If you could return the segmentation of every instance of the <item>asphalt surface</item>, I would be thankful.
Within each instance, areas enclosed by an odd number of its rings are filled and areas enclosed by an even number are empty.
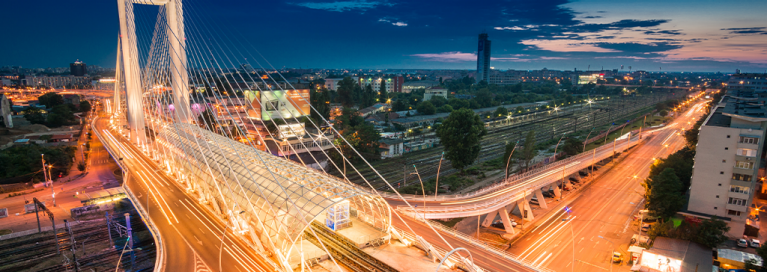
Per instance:
[[[627,262],[630,255],[627,251],[631,237],[640,230],[633,223],[633,215],[643,208],[643,198],[644,190],[641,184],[647,177],[654,158],[663,158],[684,147],[685,143],[681,129],[689,129],[700,118],[704,103],[698,103],[676,118],[666,127],[647,133],[642,137],[651,137],[622,160],[616,160],[616,165],[594,181],[569,205],[570,213],[562,209],[554,211],[542,218],[538,226],[518,238],[508,251],[535,266],[555,271],[628,271],[630,267]],[[625,260],[621,263],[610,264],[613,249],[623,255]]]
[[[95,127],[105,138],[106,144],[121,154],[123,163],[129,168],[128,177],[125,184],[138,199],[140,203],[133,203],[147,210],[151,221],[155,224],[162,238],[163,246],[162,250],[166,256],[164,266],[166,271],[271,271],[264,257],[257,254],[248,246],[238,239],[233,239],[233,233],[221,223],[219,219],[196,201],[186,195],[184,190],[171,178],[166,175],[156,164],[120,135],[109,130],[107,118],[103,117],[96,120]],[[227,229],[224,240],[224,229]]]

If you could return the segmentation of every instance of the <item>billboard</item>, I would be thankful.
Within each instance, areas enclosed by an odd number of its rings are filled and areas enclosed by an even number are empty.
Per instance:
[[[252,91],[248,90],[243,92],[245,99],[251,103],[253,109],[248,109],[248,117],[259,120],[269,120],[272,118],[291,118],[309,115],[311,110],[310,103],[310,94],[309,89],[296,89],[298,90],[275,91]]]
[[[681,271],[682,261],[677,259],[671,258],[661,255],[656,254],[646,251],[644,251],[641,258],[641,266],[651,268],[663,272],[677,272]]]

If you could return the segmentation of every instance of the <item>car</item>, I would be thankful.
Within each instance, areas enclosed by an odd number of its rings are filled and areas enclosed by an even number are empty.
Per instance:
[[[748,241],[744,239],[738,239],[737,242],[737,246],[740,247],[747,248],[748,246]]]
[[[761,246],[760,241],[756,239],[751,239],[749,242],[749,244],[751,247],[758,248]]]
[[[652,224],[648,223],[643,223],[641,229],[642,231],[647,232],[652,226]]]
[[[612,261],[614,263],[621,263],[623,261],[623,257],[621,253],[617,252],[613,252]]]

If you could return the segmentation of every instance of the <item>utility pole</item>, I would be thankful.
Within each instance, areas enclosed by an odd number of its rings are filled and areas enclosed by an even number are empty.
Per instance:
[[[35,203],[34,207],[35,205],[35,212],[37,221],[38,229],[38,233],[42,232],[41,231],[41,227],[38,211],[38,207]]]
[[[79,266],[76,257],[76,243],[70,226],[68,221],[65,218],[64,222],[70,237],[72,252],[73,256],[73,260],[76,272],[79,271]]]
[[[131,251],[131,269],[132,271],[135,263],[135,251],[133,251],[134,244],[133,243],[133,237],[131,224],[130,217],[130,213],[126,213],[124,214],[126,221],[126,226],[128,237],[128,246],[130,247]]]
[[[54,214],[48,209],[46,208],[44,204],[40,202],[37,198],[33,198],[35,205],[40,207],[40,209],[47,213],[51,221],[53,230],[54,237],[54,241],[57,252],[57,254],[60,254],[60,248],[59,248],[57,235],[55,222],[54,218]]]

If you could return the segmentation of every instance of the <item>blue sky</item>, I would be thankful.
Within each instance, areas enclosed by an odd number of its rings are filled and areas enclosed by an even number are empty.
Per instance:
[[[472,69],[476,67],[475,53],[478,33],[486,31],[492,41],[492,66],[498,69],[581,69],[618,68],[654,71],[712,71],[733,72],[737,67],[745,71],[760,72],[767,70],[767,21],[762,14],[767,8],[767,1],[654,0],[632,1],[583,0],[495,1],[302,0],[280,1],[188,0],[184,2],[188,20],[215,22],[227,36],[247,40],[277,67]],[[102,66],[114,66],[118,25],[115,1],[72,1],[6,1],[0,15],[6,39],[0,43],[0,65],[21,65],[25,67],[63,67],[76,59]],[[241,49],[254,51],[250,46]]]

